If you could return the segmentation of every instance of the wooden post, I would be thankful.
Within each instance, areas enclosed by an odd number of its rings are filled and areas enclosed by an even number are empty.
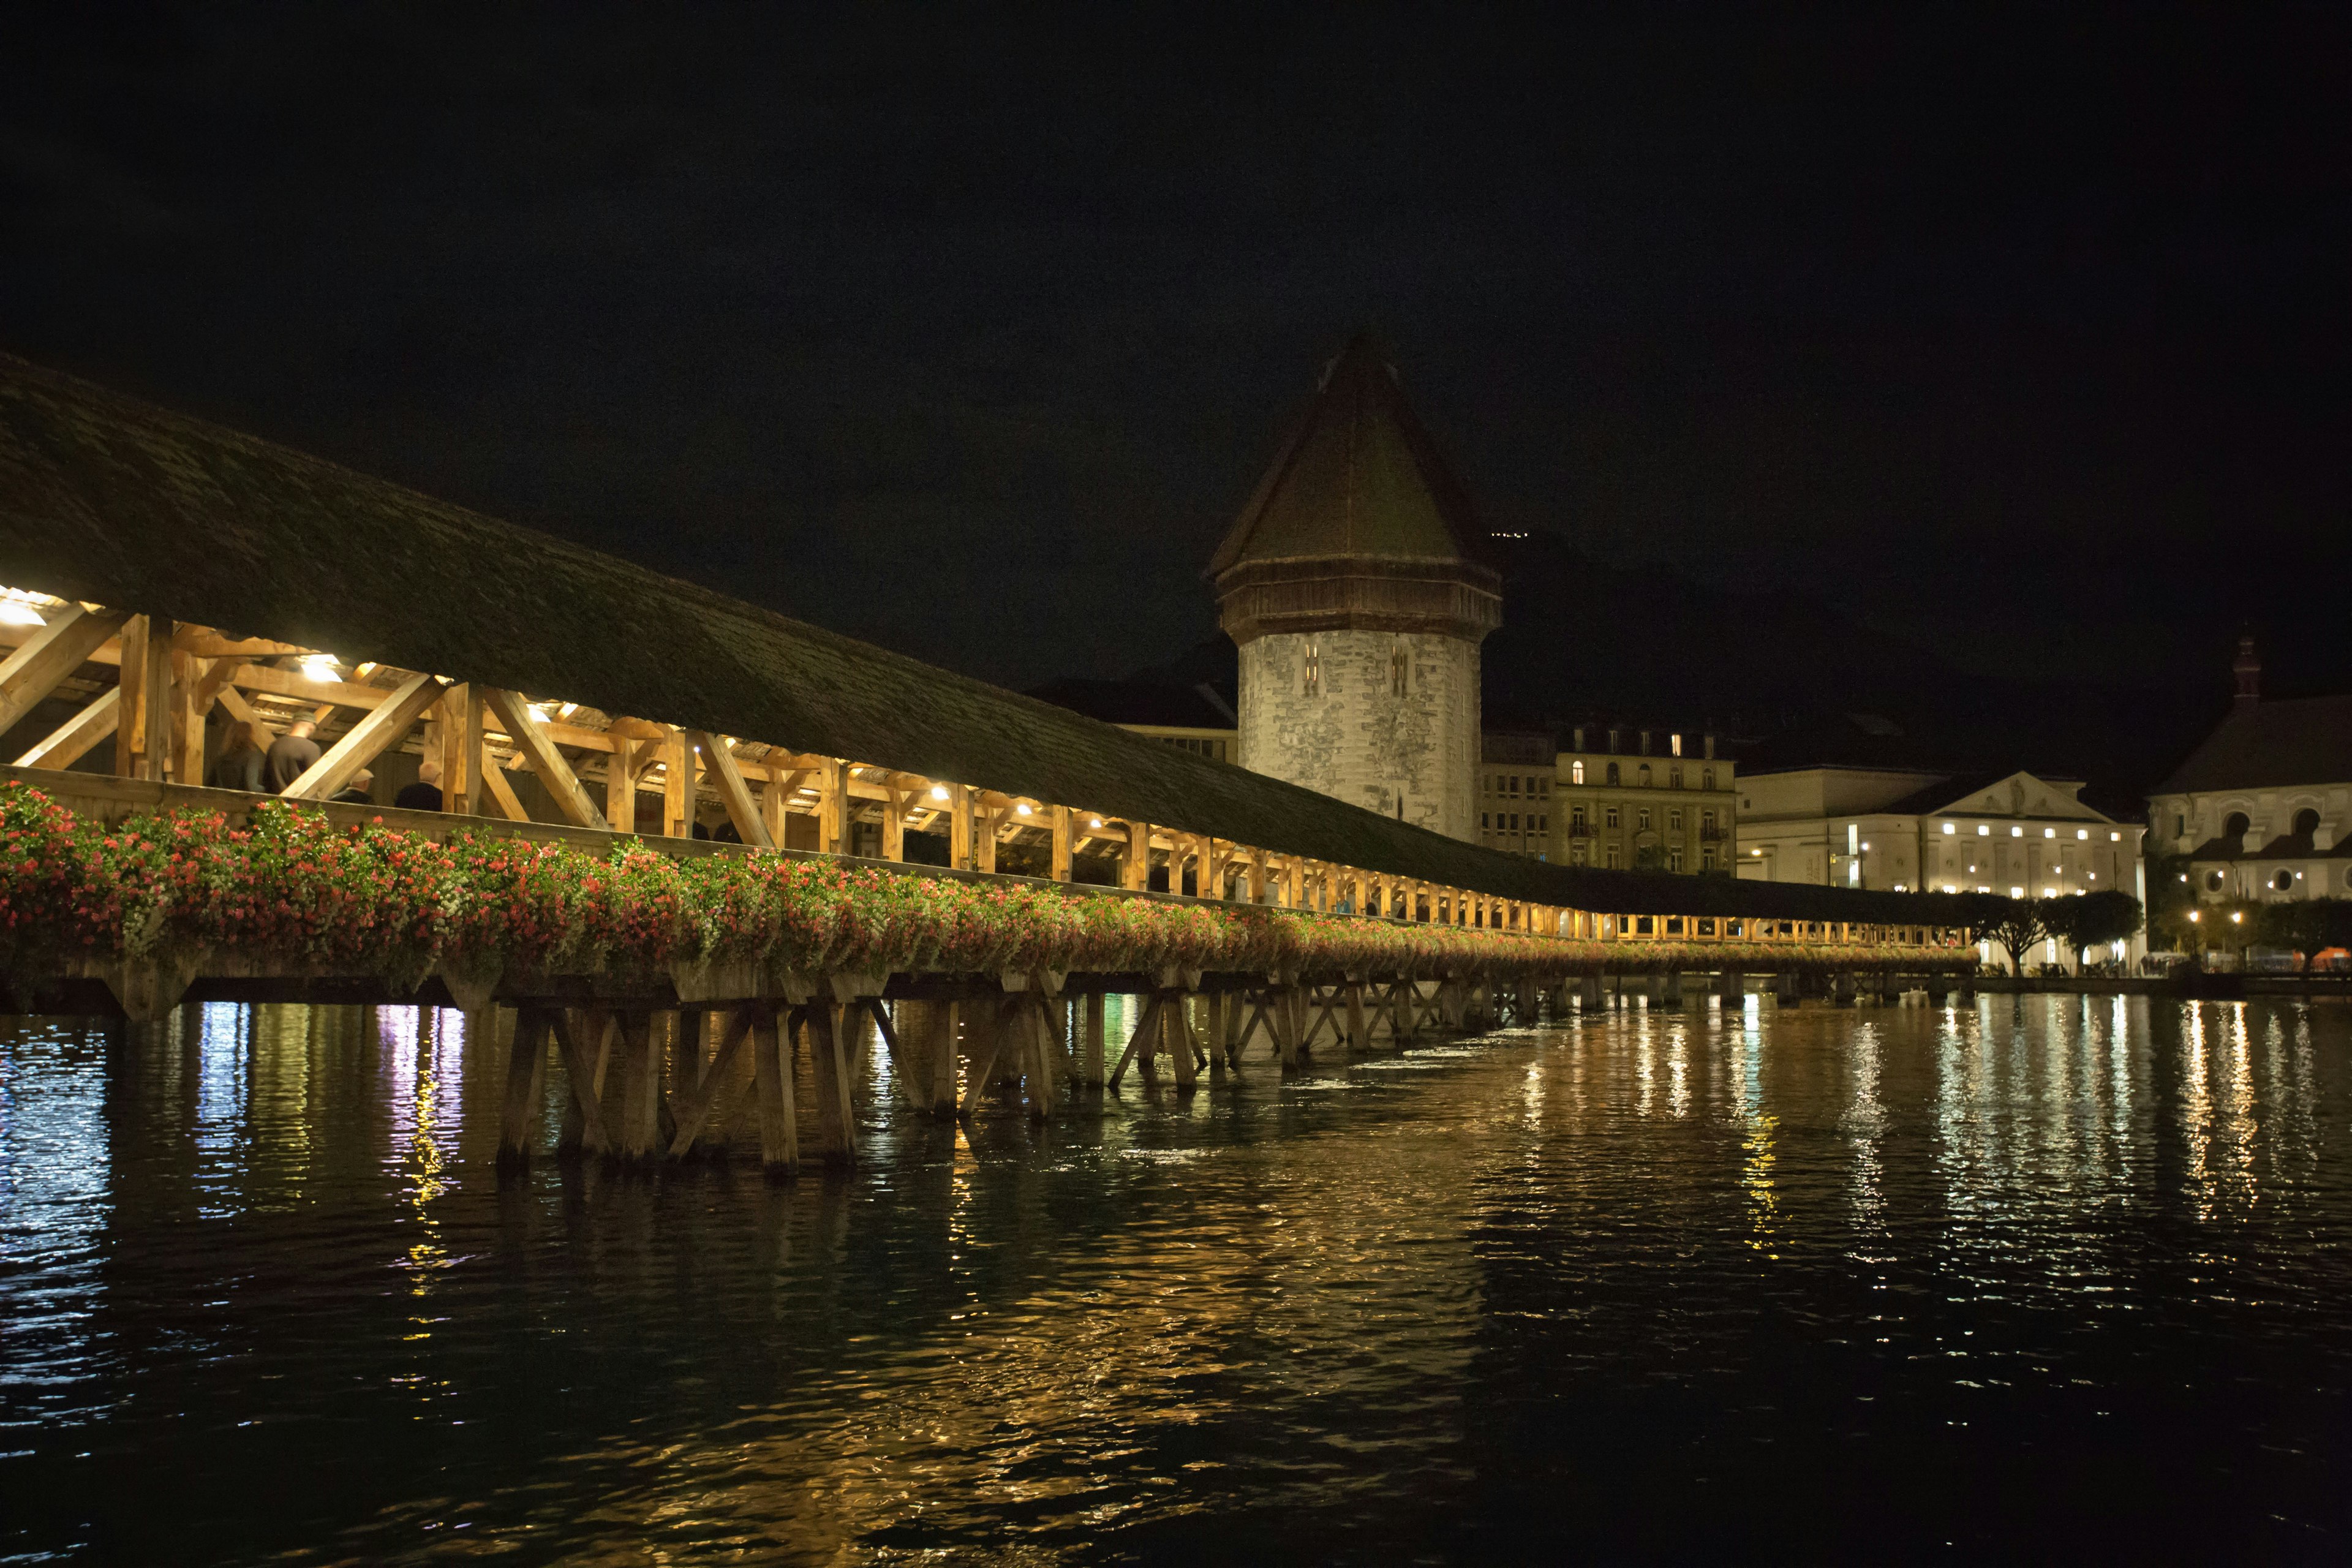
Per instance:
[[[900,791],[895,780],[886,774],[883,781],[885,795],[881,809],[880,826],[880,851],[882,858],[892,861],[904,861],[904,837],[906,808],[908,797]]]
[[[818,823],[818,850],[827,854],[839,855],[847,853],[849,785],[847,763],[839,758],[822,758],[817,768]]]
[[[1195,1035],[1191,1021],[1191,993],[1179,991],[1171,994],[1167,1013],[1170,1022],[1168,1041],[1174,1068],[1175,1085],[1180,1093],[1192,1094],[1197,1088],[1198,1067]]]
[[[1106,1051],[1107,995],[1100,991],[1087,994],[1085,999],[1085,1020],[1079,1059],[1080,1082],[1097,1089],[1105,1086]]]
[[[664,773],[664,836],[676,838],[691,837],[698,785],[696,749],[684,731],[671,729],[659,743]]]
[[[776,1008],[771,1003],[757,1004],[751,1026],[751,1042],[754,1051],[753,1073],[761,1136],[763,1170],[771,1178],[795,1174],[799,1160],[793,1053],[797,1021],[780,1023]]]
[[[1051,861],[1051,879],[1067,883],[1072,879],[1073,826],[1071,807],[1056,804],[1048,808],[1052,838]]]
[[[999,999],[986,998],[967,1004],[959,1004],[966,1047],[965,1081],[958,1110],[960,1117],[970,1117],[978,1108],[992,1082],[1003,1043]]]
[[[129,617],[120,629],[121,707],[117,731],[117,772],[121,776],[162,781],[168,747],[170,658],[173,624],[169,617],[142,616]]]
[[[973,869],[973,832],[971,795],[969,786],[961,783],[950,784],[950,865],[957,869]]]
[[[204,689],[209,663],[174,649],[170,654],[172,702],[169,773],[174,783],[190,787],[205,784],[205,716],[211,705],[211,693]]]
[[[771,846],[779,848],[785,847],[787,840],[787,810],[790,790],[787,776],[782,770],[772,768],[760,794],[759,805],[760,814]]]
[[[640,743],[622,735],[614,735],[614,752],[608,763],[605,782],[605,814],[609,826],[615,832],[633,835],[637,831],[636,793],[637,762]]]
[[[604,1075],[609,1058],[609,1016],[599,1009],[586,1009],[575,1018],[552,1009],[548,1013],[565,1070],[570,1095],[566,1106],[564,1127],[559,1142],[559,1152],[602,1154],[611,1147],[601,1108]]]
[[[974,826],[973,853],[973,869],[992,875],[997,869],[998,832],[1002,816],[1002,808],[983,804],[978,808]]]
[[[1028,1108],[1032,1118],[1044,1119],[1055,1110],[1056,1071],[1050,1042],[1046,1002],[1043,990],[1034,989],[1015,995],[1015,1014],[1028,1046],[1026,1080]]]
[[[498,1160],[500,1169],[519,1169],[529,1164],[542,1094],[545,1064],[552,1021],[547,1009],[528,1006],[518,1013],[509,1058]],[[497,1011],[493,1007],[480,1014],[488,1033],[494,1031]]]
[[[452,686],[441,697],[440,749],[441,785],[445,812],[478,816],[484,784],[482,746],[482,700],[478,686],[470,683]]]
[[[1129,824],[1129,845],[1122,877],[1123,886],[1131,890],[1149,890],[1150,861],[1150,828],[1149,823],[1131,819]]]
[[[923,1101],[927,1109],[939,1115],[952,1116],[957,1110],[958,1093],[957,1079],[959,1027],[963,1004],[957,1002],[936,1004],[931,1009],[931,1036],[927,1064],[928,1076]]]
[[[828,1164],[845,1166],[855,1163],[854,1121],[850,1097],[849,1070],[843,1048],[841,1006],[830,994],[820,994],[808,1005],[807,1012],[817,1110],[817,1153]]]
[[[617,1153],[623,1161],[639,1164],[656,1158],[660,1151],[658,1130],[661,1086],[660,1058],[652,1041],[651,1015],[642,1012],[625,1013],[618,1021],[621,1037],[622,1097]]]
[[[1360,976],[1349,975],[1345,984],[1345,999],[1347,1024],[1345,1045],[1349,1050],[1359,1051],[1368,1048],[1370,1043],[1363,1000],[1364,986]]]

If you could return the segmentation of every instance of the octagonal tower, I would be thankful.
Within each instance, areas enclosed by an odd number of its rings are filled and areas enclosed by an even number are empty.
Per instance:
[[[1239,760],[1244,766],[1466,841],[1475,841],[1481,641],[1500,624],[1501,578],[1476,557],[1481,536],[1464,492],[1404,399],[1393,363],[1370,338],[1360,335],[1326,369],[1315,395],[1208,568],[1220,601],[1221,625],[1239,647]]]

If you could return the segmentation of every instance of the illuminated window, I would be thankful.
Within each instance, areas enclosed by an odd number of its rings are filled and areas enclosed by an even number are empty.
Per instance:
[[[2022,837],[2022,830],[2021,826],[2012,826],[2010,835],[2013,837]]]
[[[2120,842],[2121,836],[2119,831],[2111,831],[2110,836],[2111,842]]]
[[[1584,772],[1584,763],[1580,759],[1571,762],[1571,784],[1581,786],[1585,782]]]
[[[1948,836],[1956,834],[1956,824],[1947,822],[1942,825],[1942,833]]]
[[[2090,835],[2086,829],[2078,829],[2076,835],[2077,840],[2087,840]]]
[[[1979,824],[1976,830],[1979,836],[1989,836],[1990,830],[1989,825]]]
[[[2056,838],[2056,829],[2050,827],[2045,827],[2044,832],[2044,838]]]
[[[1669,738],[1671,754],[1677,757],[1682,755],[1683,736],[1679,733],[1672,733]]]

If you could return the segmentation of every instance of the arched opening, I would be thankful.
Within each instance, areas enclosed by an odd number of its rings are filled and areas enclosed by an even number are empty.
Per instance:
[[[2307,807],[2298,812],[2294,819],[2293,832],[2295,837],[2308,840],[2315,837],[2320,819],[2319,813],[2315,809]]]
[[[2250,829],[2250,820],[2247,815],[2242,812],[2232,812],[2225,817],[2221,830],[2221,837],[2231,840],[2241,840]]]

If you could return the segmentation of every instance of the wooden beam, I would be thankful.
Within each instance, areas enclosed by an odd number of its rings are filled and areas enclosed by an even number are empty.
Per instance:
[[[520,802],[504,769],[489,764],[487,759],[481,775],[482,783],[505,816],[511,821],[526,823],[533,820]]]
[[[701,747],[710,767],[710,773],[721,801],[743,844],[767,849],[776,847],[728,742],[707,731],[688,731],[688,741]]]
[[[205,685],[217,671],[225,679],[226,672],[181,650],[171,654],[173,665],[170,772],[175,784],[200,787],[205,782],[206,719],[220,684]]]
[[[884,803],[881,817],[881,858],[894,861],[904,861],[904,832],[906,809],[912,797],[913,791],[902,791],[891,781],[888,796]]]
[[[323,801],[343,789],[355,773],[404,738],[427,710],[439,700],[446,686],[433,675],[415,674],[390,693],[387,701],[370,711],[283,792],[288,798]]]
[[[73,673],[105,642],[116,637],[122,622],[120,616],[86,611],[79,605],[68,605],[52,612],[47,625],[40,627],[0,664],[0,732],[14,727]]]
[[[698,793],[698,753],[685,731],[674,729],[658,743],[657,752],[664,773],[664,836],[670,837],[691,837]]]
[[[482,749],[482,699],[479,688],[469,684],[452,685],[441,699],[441,785],[444,811],[465,816],[479,816],[485,783],[486,760]]]
[[[206,628],[190,626],[183,627],[175,639],[175,647],[196,657],[229,660],[234,664],[253,658],[305,655],[316,651],[295,645],[259,638],[230,639]]]
[[[1131,890],[1148,890],[1150,884],[1150,828],[1149,823],[1132,819],[1129,824],[1129,847],[1122,875],[1122,885]]]
[[[162,782],[169,736],[170,655],[173,623],[167,616],[134,616],[124,623],[121,636],[123,652],[121,686],[123,694],[116,733],[118,775]]]
[[[617,739],[606,768],[604,814],[613,831],[634,834],[636,827],[636,742],[625,737]]]
[[[332,679],[316,679],[279,669],[240,663],[230,671],[229,684],[243,689],[309,702],[367,709],[376,708],[393,696],[393,689]]]
[[[278,733],[245,700],[233,685],[223,687],[217,695],[217,700],[222,706],[229,710],[233,718],[253,726],[266,741],[274,740]]]
[[[787,835],[786,823],[787,804],[792,786],[772,772],[762,787],[759,801],[763,829],[770,846],[778,848],[784,847]],[[797,780],[797,773],[786,776]]]
[[[1061,882],[1071,881],[1073,847],[1071,810],[1067,805],[1056,805],[1049,807],[1049,823],[1052,836],[1051,855],[1051,879]]]
[[[121,691],[119,687],[106,690],[16,761],[18,766],[63,770],[71,766],[96,745],[114,733],[119,720]]]
[[[824,854],[847,854],[848,828],[847,805],[850,783],[846,761],[837,758],[823,758],[817,766],[818,803],[818,849]]]
[[[950,825],[950,865],[957,869],[971,869],[972,866],[973,846],[972,802],[971,789],[965,784],[958,783],[949,784]]]
[[[551,737],[520,695],[505,689],[483,687],[483,698],[547,789],[560,812],[572,826],[602,829],[608,826]]]

